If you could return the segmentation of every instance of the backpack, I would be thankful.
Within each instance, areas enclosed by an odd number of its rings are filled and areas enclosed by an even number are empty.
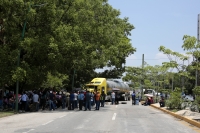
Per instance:
[[[81,94],[78,95],[78,100],[81,100]]]

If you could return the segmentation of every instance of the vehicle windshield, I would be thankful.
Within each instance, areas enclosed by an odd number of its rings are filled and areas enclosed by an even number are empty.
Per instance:
[[[86,86],[86,89],[95,89],[95,86],[93,85],[90,85]]]
[[[153,92],[153,90],[146,90],[145,89],[144,94],[152,94]]]

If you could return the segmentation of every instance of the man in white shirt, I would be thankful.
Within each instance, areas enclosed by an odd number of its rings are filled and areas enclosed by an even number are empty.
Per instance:
[[[114,90],[111,94],[112,102],[112,106],[115,102],[115,94]]]
[[[33,96],[33,105],[35,109],[35,111],[38,111],[39,109],[39,96],[36,91]]]
[[[78,95],[75,91],[74,94],[74,108],[78,108],[78,104],[77,99]]]

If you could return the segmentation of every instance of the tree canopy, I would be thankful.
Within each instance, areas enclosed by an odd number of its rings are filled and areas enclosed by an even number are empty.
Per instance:
[[[61,80],[68,88],[71,84],[73,75],[76,79],[75,85],[78,86],[90,80],[99,74],[94,71],[98,68],[112,67],[113,78],[119,77],[124,71],[125,58],[134,53],[137,50],[131,45],[129,37],[134,26],[128,22],[128,18],[120,18],[120,11],[115,9],[110,5],[109,5],[107,0],[35,0],[37,1],[17,0],[12,1],[6,0],[0,1],[0,63],[1,67],[0,80],[1,85],[8,83],[13,86],[17,80],[20,81],[21,88],[24,87],[33,88],[42,86],[49,87],[60,85],[61,87],[60,81],[56,81],[53,85],[51,79]],[[17,56],[20,49],[20,65],[17,67]],[[23,28],[25,28],[25,35],[23,39],[22,35]],[[57,79],[56,77],[63,77]],[[74,71],[76,72],[74,76]]]

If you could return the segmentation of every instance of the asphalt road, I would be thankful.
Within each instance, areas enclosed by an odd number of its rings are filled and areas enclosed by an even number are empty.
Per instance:
[[[91,111],[80,111],[76,110],[72,111],[66,110],[46,111],[34,113],[25,113],[7,117],[0,118],[0,133],[195,133],[200,132],[200,129],[189,124],[183,121],[177,119],[159,110],[153,108],[149,106],[136,105],[132,106],[130,101],[128,101],[127,104],[111,105],[109,104],[102,108],[98,111],[94,111],[94,107]]]

